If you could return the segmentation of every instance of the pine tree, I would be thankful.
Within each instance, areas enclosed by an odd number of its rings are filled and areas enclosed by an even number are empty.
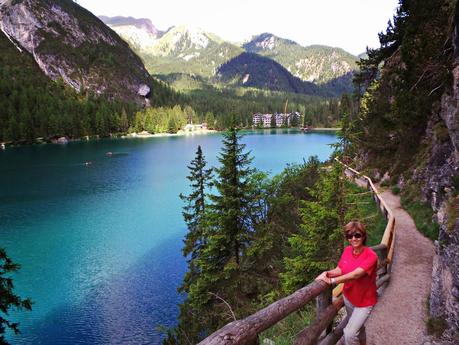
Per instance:
[[[244,152],[245,144],[240,143],[241,136],[235,128],[231,128],[224,136],[223,143],[224,147],[218,161],[223,165],[215,170],[218,175],[218,177],[214,184],[219,194],[211,196],[212,202],[212,210],[217,220],[217,232],[224,236],[214,236],[213,241],[214,248],[210,248],[209,252],[215,249],[225,258],[222,262],[226,263],[232,262],[237,266],[243,253],[244,247],[248,244],[249,238],[249,234],[253,231],[252,224],[250,220],[252,201],[250,197],[251,193],[251,178],[256,170],[250,167],[252,159],[249,152]]]
[[[187,291],[190,285],[196,278],[199,272],[196,261],[200,256],[202,251],[206,244],[206,240],[203,223],[206,207],[206,189],[211,186],[212,169],[205,169],[206,165],[206,161],[202,151],[201,146],[198,146],[195,158],[188,167],[190,174],[186,177],[190,182],[191,191],[189,195],[180,194],[180,197],[185,203],[182,214],[187,225],[188,231],[184,241],[184,247],[182,250],[184,256],[189,256],[188,265],[188,271],[181,287],[179,291]]]
[[[27,310],[31,310],[32,303],[30,299],[23,299],[13,292],[14,287],[12,279],[8,276],[12,273],[17,271],[20,267],[18,264],[13,263],[11,259],[7,255],[4,249],[0,248],[0,312],[7,316],[9,311],[13,308],[20,310],[24,309]],[[0,345],[7,344],[4,334],[7,328],[11,329],[16,334],[20,333],[18,328],[19,324],[9,321],[0,315]]]

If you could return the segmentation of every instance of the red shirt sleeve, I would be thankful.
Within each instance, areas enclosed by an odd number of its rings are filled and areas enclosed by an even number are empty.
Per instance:
[[[359,267],[363,268],[366,272],[370,276],[376,268],[377,266],[377,255],[370,249],[365,257],[359,265]]]

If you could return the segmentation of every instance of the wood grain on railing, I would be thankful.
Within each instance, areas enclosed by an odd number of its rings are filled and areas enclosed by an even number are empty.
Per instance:
[[[258,334],[272,326],[293,312],[298,310],[303,307],[309,302],[329,287],[326,283],[315,281],[298,290],[292,294],[279,300],[265,308],[253,314],[242,320],[232,322],[221,328],[199,343],[199,345],[241,345],[252,344],[256,341]]]

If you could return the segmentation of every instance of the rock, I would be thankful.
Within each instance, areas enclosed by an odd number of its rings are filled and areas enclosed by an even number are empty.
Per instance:
[[[150,93],[150,87],[144,84],[141,84],[137,93],[139,95],[143,97],[147,97]]]
[[[436,217],[440,226],[439,240],[435,242],[436,254],[433,264],[432,285],[430,299],[430,309],[431,317],[444,319],[447,323],[448,327],[443,335],[440,343],[453,343],[459,339],[459,218],[449,219],[451,217],[458,217],[455,213],[450,211],[449,203],[458,203],[454,195],[455,188],[454,181],[459,175],[459,113],[458,109],[459,89],[459,49],[458,43],[459,22],[455,22],[455,31],[456,37],[452,38],[455,43],[455,60],[453,68],[453,88],[446,91],[442,98],[440,111],[438,120],[443,121],[447,129],[448,139],[443,141],[433,138],[433,144],[428,163],[424,171],[425,184],[422,192],[430,202],[433,210],[437,212]],[[459,21],[459,7],[456,7],[456,21]],[[433,124],[428,124],[431,129]]]

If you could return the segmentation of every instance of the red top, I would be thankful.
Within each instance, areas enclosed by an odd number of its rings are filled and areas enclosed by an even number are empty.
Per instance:
[[[352,246],[347,246],[344,250],[338,265],[341,270],[343,275],[353,271],[359,267],[365,270],[366,274],[358,279],[345,283],[344,282],[343,294],[355,307],[366,307],[375,305],[377,301],[376,282],[377,260],[377,254],[371,249],[365,246],[361,253],[357,255],[354,255]]]

